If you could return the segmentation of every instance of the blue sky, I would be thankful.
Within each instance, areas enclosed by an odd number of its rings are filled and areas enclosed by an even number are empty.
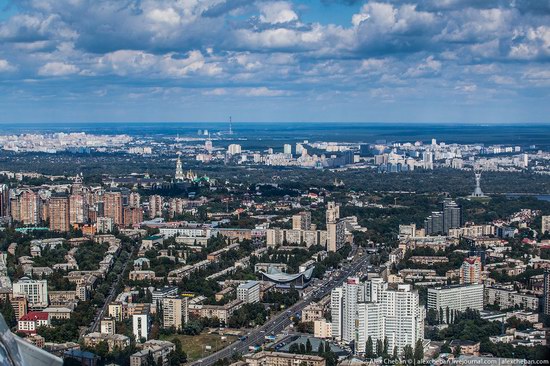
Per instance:
[[[235,121],[284,122],[326,121],[363,122],[550,123],[550,0],[396,0],[392,1],[324,0],[0,0],[0,122],[189,121],[225,121],[230,114]]]

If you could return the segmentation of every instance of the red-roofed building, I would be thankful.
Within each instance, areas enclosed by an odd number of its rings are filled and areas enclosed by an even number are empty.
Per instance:
[[[36,334],[36,329],[41,326],[49,326],[50,324],[49,313],[44,312],[35,311],[37,312],[30,312],[20,318],[18,322],[18,332],[22,332],[30,334]]]

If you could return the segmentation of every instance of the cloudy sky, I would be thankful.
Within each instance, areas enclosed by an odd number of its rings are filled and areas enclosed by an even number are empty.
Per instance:
[[[235,121],[456,122],[496,123],[501,122],[550,122],[550,0],[396,0],[392,1],[322,0],[0,0],[0,122],[181,121],[225,121],[231,114]]]

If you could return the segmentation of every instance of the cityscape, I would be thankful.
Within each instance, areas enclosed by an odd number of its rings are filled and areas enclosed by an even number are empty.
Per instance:
[[[550,74],[550,6],[548,1],[388,0],[0,0],[0,366],[384,366],[547,365],[550,361]]]

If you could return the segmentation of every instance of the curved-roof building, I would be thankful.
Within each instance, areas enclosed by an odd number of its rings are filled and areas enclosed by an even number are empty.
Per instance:
[[[263,280],[272,282],[276,283],[276,287],[281,288],[291,288],[292,286],[297,289],[302,289],[307,287],[313,275],[314,266],[312,266],[305,271],[295,274],[289,274],[281,271],[271,266],[267,272],[260,272]]]

